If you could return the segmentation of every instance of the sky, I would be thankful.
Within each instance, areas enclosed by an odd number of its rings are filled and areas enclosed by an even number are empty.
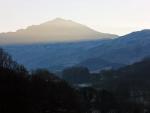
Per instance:
[[[88,26],[98,31],[106,33],[111,33],[120,35],[124,35],[133,31],[135,31],[145,29],[150,29],[150,0],[0,0],[0,32],[4,32],[15,31],[18,29],[25,28],[28,26],[33,25],[37,25],[42,23],[53,19],[57,17],[60,17],[66,19],[75,21]]]

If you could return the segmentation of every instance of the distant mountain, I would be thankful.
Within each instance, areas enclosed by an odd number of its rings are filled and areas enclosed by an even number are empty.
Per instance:
[[[42,68],[46,68],[51,70],[58,71],[71,66],[75,66],[81,64],[84,66],[89,67],[90,70],[95,71],[108,68],[117,68],[123,65],[127,65],[141,60],[146,57],[150,56],[150,30],[144,30],[140,31],[137,31],[121,37],[113,39],[101,40],[86,41],[59,43],[35,44],[25,45],[3,46],[2,47],[13,56],[14,59],[18,61],[18,63],[24,64],[28,69]]]
[[[43,23],[39,25],[35,25],[31,26],[26,29],[21,29],[15,32],[1,33],[0,36],[0,43],[1,45],[10,44],[23,44],[40,43],[57,42],[68,42],[73,41],[90,40],[101,39],[119,37],[116,35],[104,33],[101,33],[94,30],[88,27],[78,23],[74,22],[70,20],[66,20],[59,18],[54,19],[54,20]]]
[[[118,38],[116,39],[111,40],[107,41],[108,42],[104,44],[90,49],[89,50],[87,54],[88,55],[92,54],[92,58],[94,57],[98,57],[107,61],[113,62],[121,64],[131,64],[135,62],[139,61],[144,58],[148,56],[150,56],[150,30],[146,29],[148,30],[145,30],[134,32]]]

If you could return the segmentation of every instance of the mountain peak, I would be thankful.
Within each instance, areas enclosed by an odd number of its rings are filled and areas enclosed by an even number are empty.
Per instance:
[[[53,21],[67,21],[65,19],[58,17],[52,20]]]
[[[68,20],[61,18],[58,17],[54,19],[46,22],[42,24],[46,24],[44,25],[49,24],[53,24],[51,23],[56,24],[59,23],[57,24],[63,23],[72,22],[73,24],[73,21]]]
[[[33,43],[58,42],[79,41],[88,40],[105,39],[118,37],[116,35],[104,33],[101,33],[90,28],[86,26],[79,23],[73,21],[60,18],[55,18],[55,19],[41,24],[39,25],[35,25],[27,27],[27,29],[19,30],[15,32],[12,33],[0,34],[0,44],[14,44],[19,43],[24,44]],[[4,38],[1,38],[2,37]]]

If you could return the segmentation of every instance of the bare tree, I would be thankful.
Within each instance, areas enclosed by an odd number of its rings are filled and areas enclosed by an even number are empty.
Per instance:
[[[23,65],[19,65],[18,63],[14,61],[10,55],[1,48],[0,49],[0,68],[5,68],[14,70],[18,72],[27,72],[24,66]]]
[[[9,53],[4,52],[4,51],[1,47],[0,50],[0,67],[5,68],[9,68],[9,69],[13,67],[14,63],[14,62],[11,57],[11,56],[7,54]]]

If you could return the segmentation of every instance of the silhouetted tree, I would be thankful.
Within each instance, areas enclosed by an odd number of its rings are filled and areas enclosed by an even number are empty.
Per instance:
[[[11,57],[12,56],[10,56],[5,52],[4,51],[1,47],[0,50],[0,67],[2,68],[6,68],[10,69],[14,66],[14,62]]]
[[[20,73],[27,73],[27,72],[26,68],[22,65],[20,65],[12,59],[12,57],[6,52],[1,48],[0,49],[0,68],[10,69],[11,70],[16,71]]]

